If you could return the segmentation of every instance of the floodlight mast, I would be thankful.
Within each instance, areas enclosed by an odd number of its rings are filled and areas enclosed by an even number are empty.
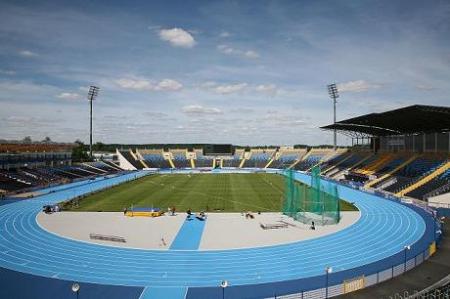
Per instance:
[[[92,160],[93,155],[92,150],[92,138],[93,118],[93,102],[97,96],[100,88],[96,86],[90,86],[88,94],[88,99],[90,102],[90,149],[89,147],[90,153],[90,157]]]
[[[337,99],[339,96],[337,87],[338,86],[334,83],[327,86],[330,97],[333,101],[333,107],[334,111],[333,120],[333,124],[337,123],[336,122],[336,107]],[[335,150],[337,147],[337,132],[335,127],[334,132],[334,142],[333,144]]]

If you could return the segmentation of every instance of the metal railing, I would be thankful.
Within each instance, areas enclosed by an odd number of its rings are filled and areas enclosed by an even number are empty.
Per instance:
[[[388,298],[391,299],[450,299],[450,274],[439,281],[432,285],[426,288],[421,291],[415,291],[411,294],[407,291],[400,293],[396,293]]]

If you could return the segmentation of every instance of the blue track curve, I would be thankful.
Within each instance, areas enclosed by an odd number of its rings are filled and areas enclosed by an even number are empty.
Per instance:
[[[412,245],[422,238],[426,230],[425,221],[419,214],[407,207],[400,204],[345,187],[340,186],[339,191],[343,198],[354,202],[361,212],[361,217],[355,224],[334,234],[310,240],[281,245],[259,248],[211,251],[194,251],[172,250],[166,251],[127,249],[90,244],[63,238],[43,230],[36,222],[36,216],[44,204],[54,203],[131,179],[137,176],[146,175],[144,171],[102,180],[97,180],[87,184],[44,195],[31,200],[22,201],[0,206],[0,267],[41,276],[83,282],[133,286],[186,287],[204,287],[217,286],[219,282],[225,278],[234,286],[277,282],[319,276],[323,275],[324,268],[332,264],[334,273],[367,265],[400,253],[406,245]],[[302,174],[297,174],[297,179],[305,181],[307,177]]]

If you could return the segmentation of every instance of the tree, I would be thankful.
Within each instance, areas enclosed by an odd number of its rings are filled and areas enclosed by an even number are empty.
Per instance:
[[[105,151],[106,147],[104,146],[106,145],[101,142],[96,142],[93,146],[93,150],[96,151]]]
[[[52,142],[51,138],[47,136],[47,137],[44,138],[44,140],[42,140],[42,143],[46,143],[47,144],[52,143]]]
[[[23,138],[22,142],[28,144],[32,143],[32,140],[30,136],[25,136],[27,137]]]
[[[79,140],[75,140],[75,145],[72,150],[72,161],[77,162],[91,161],[90,160],[90,158],[87,152],[87,148],[83,142]]]

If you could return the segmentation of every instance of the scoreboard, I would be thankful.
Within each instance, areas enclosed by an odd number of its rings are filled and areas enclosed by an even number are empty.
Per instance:
[[[204,155],[232,155],[233,153],[233,148],[231,144],[207,144],[203,146]]]

